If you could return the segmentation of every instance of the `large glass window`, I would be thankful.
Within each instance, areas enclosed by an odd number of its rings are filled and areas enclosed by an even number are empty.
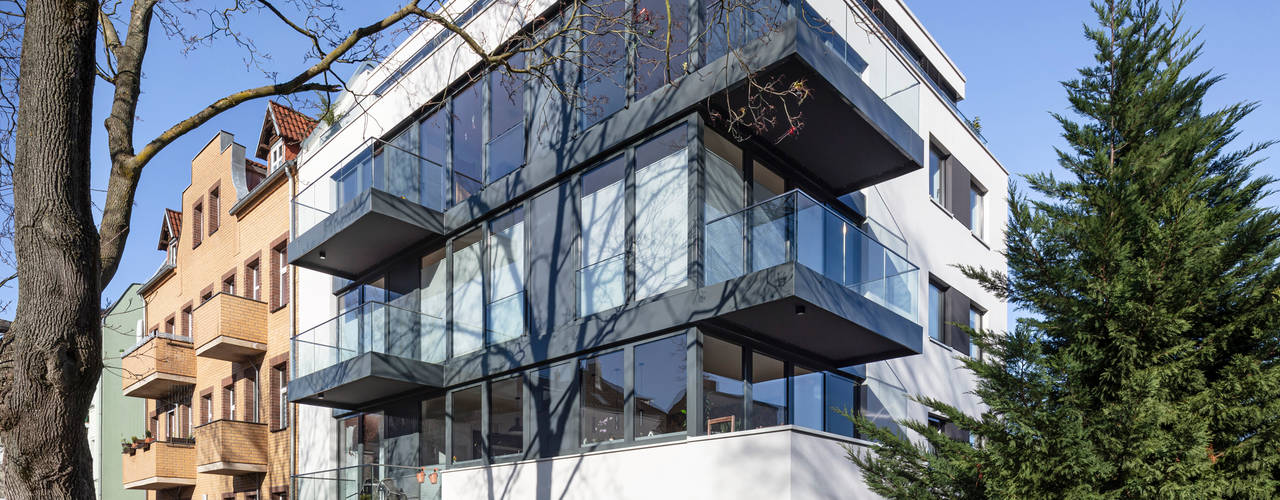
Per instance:
[[[581,427],[582,441],[583,445],[624,439],[624,404],[625,400],[624,375],[624,354],[621,350],[591,357],[580,361]]]
[[[979,238],[983,238],[983,232],[984,222],[983,218],[984,212],[984,195],[977,187],[970,185],[970,228],[972,233]]]
[[[446,323],[448,291],[445,249],[440,249],[423,257],[421,263],[421,285],[419,297],[419,307],[422,314],[422,327],[418,351],[419,359],[436,364],[447,359]]]
[[[626,269],[625,186],[625,159],[618,157],[582,175],[581,220],[581,247],[582,267],[579,273],[580,314],[584,316],[622,305],[624,301]]]
[[[452,404],[452,459],[453,463],[482,459],[484,446],[482,420],[482,389],[479,385],[451,392]]]
[[[944,189],[944,172],[943,163],[947,156],[936,147],[930,145],[929,152],[929,192],[931,197],[939,203],[943,203]]]
[[[712,434],[742,430],[744,426],[744,385],[741,347],[737,345],[712,337],[706,336],[703,343],[703,362],[702,385],[704,396],[703,404],[705,409],[704,422],[707,434]]]
[[[483,329],[484,313],[483,282],[481,265],[482,259],[482,230],[477,229],[460,236],[453,241],[453,290],[452,325],[453,355],[458,356],[483,348]]]
[[[436,465],[442,465],[448,463],[448,454],[445,446],[446,428],[446,403],[444,395],[425,399],[422,404],[422,419],[420,441],[420,458],[423,466]]]
[[[687,413],[687,354],[685,334],[638,345],[634,351],[635,370],[634,375],[635,393],[635,434],[637,438],[686,431]]]
[[[482,122],[483,114],[482,85],[473,85],[454,96],[452,112],[452,161],[453,183],[453,204],[458,204],[477,192],[482,186]]]
[[[971,330],[980,331],[983,329],[983,312],[975,307],[971,307],[969,313],[969,326]],[[969,344],[970,346],[970,356],[978,359],[982,359],[982,351],[980,346],[979,346],[971,340]]]
[[[622,35],[626,29],[620,22],[625,16],[626,2],[619,0],[599,0],[584,4],[578,18],[583,30],[592,34],[584,37],[582,41],[578,89],[578,107],[581,113],[581,127],[586,128],[623,108],[626,102],[626,68],[627,44]]]
[[[523,389],[520,377],[513,377],[493,382],[490,386],[489,395],[489,442],[494,456],[502,456],[523,453],[523,400],[522,393]]]
[[[420,205],[440,211],[445,209],[449,182],[445,175],[445,163],[447,146],[446,141],[447,136],[448,114],[443,112],[436,112],[421,122],[420,127],[420,153],[424,160],[420,164]]]
[[[558,455],[563,443],[571,447],[577,439],[564,435],[573,431],[564,425],[562,418],[568,415],[578,395],[573,385],[577,364],[573,362],[563,362],[538,370],[534,375],[532,392],[531,425],[536,431],[532,433],[531,447],[536,450],[544,457]]]
[[[755,428],[761,428],[786,424],[787,406],[787,396],[784,364],[781,360],[756,352],[752,352],[752,403],[751,426]]]
[[[518,76],[509,74],[500,69],[491,73],[489,77],[490,106],[489,139],[485,149],[488,160],[487,181],[492,182],[515,170],[524,164],[525,138],[524,115],[524,80]],[[511,67],[521,68],[525,66],[523,53],[510,58]]]
[[[823,373],[800,366],[794,366],[792,408],[793,406],[792,424],[817,430],[824,430],[824,417],[826,410],[824,406]]]
[[[704,217],[706,222],[704,248],[705,284],[714,284],[743,274],[744,221],[741,216],[725,217],[740,211],[745,205],[744,175],[742,167],[742,151],[724,138],[708,129],[704,129],[704,139],[707,149],[705,157]]]
[[[685,127],[681,126],[643,144],[636,149],[636,245],[636,298],[641,299],[682,286],[687,282],[688,256],[688,181],[686,144],[688,143]]]
[[[851,437],[855,436],[853,422],[839,412],[857,412],[856,387],[854,381],[829,373],[825,373],[825,406],[827,410],[826,425],[826,431],[833,433]]]
[[[489,321],[487,333],[489,345],[517,338],[523,334],[525,325],[524,304],[525,261],[524,250],[524,213],[522,207],[516,209],[490,222],[489,251],[489,262],[490,282],[488,306]]]
[[[944,340],[943,301],[944,297],[942,289],[931,281],[929,284],[929,310],[928,325],[930,337],[940,342]]]
[[[638,34],[635,66],[636,98],[642,98],[668,82],[673,81],[683,75],[687,68],[689,35],[689,25],[687,3],[682,9],[680,4],[672,4],[669,9],[666,0],[639,0],[634,3],[634,13],[632,17],[635,26],[634,32]]]
[[[420,149],[419,144],[419,127],[410,126],[391,139],[386,146],[382,147],[382,160],[386,163],[385,172],[385,190],[391,194],[411,200],[420,198],[419,189],[428,185],[420,183],[419,178],[421,168],[417,153]]]

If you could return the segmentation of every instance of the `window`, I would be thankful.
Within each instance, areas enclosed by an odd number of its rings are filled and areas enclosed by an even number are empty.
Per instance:
[[[928,320],[929,336],[933,339],[943,343],[944,340],[944,318],[943,305],[944,295],[943,290],[936,284],[930,281],[929,285],[928,308]]]
[[[420,193],[419,204],[438,211],[444,211],[449,199],[449,181],[446,176],[445,167],[447,148],[446,140],[447,136],[448,114],[444,112],[436,112],[422,121],[419,126],[420,146],[420,154],[425,161],[420,162]]]
[[[248,398],[246,402],[245,420],[251,422],[260,422],[259,410],[260,404],[260,391],[257,377],[258,373],[257,367],[249,367],[246,371],[245,377],[248,388]]]
[[[687,360],[686,335],[679,335],[635,346],[634,352],[635,437],[642,437],[685,432],[687,428]]]
[[[201,295],[201,304],[207,302],[212,299],[213,294],[211,290],[207,291]],[[211,284],[210,289],[213,288]]]
[[[744,269],[743,246],[744,218],[740,216],[726,217],[743,209],[746,205],[745,180],[742,151],[722,136],[708,129],[704,129],[704,139],[707,149],[705,157],[704,216],[706,222],[704,240],[705,283],[714,284],[742,275]]]
[[[422,419],[420,439],[420,457],[424,466],[447,464],[447,452],[445,448],[446,418],[445,399],[442,395],[422,401]]]
[[[491,345],[520,337],[523,333],[525,326],[524,303],[525,260],[524,249],[524,213],[522,208],[518,208],[490,222],[489,249],[489,271],[490,281],[488,305],[487,343]]]
[[[984,193],[976,186],[970,185],[970,229],[973,234],[981,239],[984,235],[984,222],[983,218],[984,212]]]
[[[621,34],[626,32],[626,27],[616,25],[624,16],[626,3],[617,1],[589,2],[580,18],[583,29],[592,34],[584,37],[581,42],[581,61],[577,88],[580,101],[576,106],[580,111],[580,127],[584,129],[623,108],[626,102],[627,43]]]
[[[235,284],[235,278],[234,271],[225,278],[222,283],[222,292],[231,295],[236,295]]]
[[[983,330],[983,312],[975,307],[971,307],[969,313],[969,325],[970,329],[976,332]],[[970,350],[969,355],[974,358],[981,360],[983,356],[983,354],[980,346],[979,346],[970,339]]]
[[[448,357],[446,336],[447,332],[446,318],[448,309],[448,292],[447,273],[448,269],[444,248],[424,256],[421,263],[421,281],[419,309],[422,315],[418,349],[421,360],[432,363],[441,363]]]
[[[181,334],[184,336],[192,336],[193,320],[192,307],[188,306],[183,308],[181,314],[182,322],[181,326],[182,330]]]
[[[219,187],[214,187],[210,192],[208,197],[209,209],[209,216],[208,231],[210,235],[214,234],[218,229],[220,225],[220,206]]]
[[[457,356],[478,350],[483,347],[483,325],[484,317],[483,280],[481,264],[482,260],[482,231],[477,229],[456,238],[453,242],[452,264],[453,268],[453,322],[452,326],[453,344],[453,355]]]
[[[261,284],[260,261],[256,259],[245,266],[246,297],[255,300],[261,300]]]
[[[523,452],[523,388],[520,377],[513,377],[493,382],[489,387],[489,441],[493,456],[515,455]]]
[[[285,149],[283,140],[277,139],[272,145],[270,150],[268,159],[269,169],[273,171],[281,165],[282,165],[285,159]]]
[[[944,164],[947,156],[936,147],[931,145],[929,149],[929,192],[931,197],[938,203],[943,203],[944,197]]]
[[[485,147],[488,165],[487,174],[488,183],[495,181],[524,165],[525,138],[524,115],[524,79],[501,71],[490,72],[488,83],[489,87],[490,117],[489,124],[489,140]],[[520,68],[525,66],[523,53],[515,56],[509,61],[512,67]]]
[[[192,234],[193,248],[198,247],[202,241],[203,235],[203,220],[204,216],[203,203],[198,201],[193,207],[192,212]]]
[[[675,3],[669,10],[664,0],[639,0],[633,4],[635,11],[632,18],[635,24],[634,33],[638,34],[636,41],[635,82],[637,99],[646,96],[669,82],[681,77],[686,72],[688,57],[689,31],[688,8],[682,9]],[[672,12],[669,20],[667,12]],[[670,43],[668,46],[668,34],[670,35]],[[669,24],[672,30],[668,33]]]
[[[453,463],[482,459],[484,445],[482,433],[482,386],[474,386],[452,392],[452,459]]]
[[[624,304],[626,267],[625,188],[625,157],[619,156],[582,175],[581,182],[582,195],[581,200],[581,250],[582,266],[579,273],[580,315],[585,316]]]
[[[744,405],[745,397],[744,388],[742,348],[737,345],[712,337],[706,336],[703,345],[703,369],[701,385],[704,389],[704,423],[707,434],[713,434],[736,431],[744,429]]]
[[[624,423],[624,355],[623,351],[616,351],[580,360],[581,433],[583,445],[620,440],[625,438]]]
[[[855,429],[852,421],[839,412],[841,411],[856,412],[858,405],[856,395],[857,386],[852,380],[830,373],[824,373],[825,384],[824,399],[824,406],[827,413],[825,431],[850,437],[854,437]]]
[[[688,259],[688,178],[686,145],[688,141],[685,127],[681,126],[673,129],[637,147],[636,151],[635,252],[636,299],[642,299],[685,285],[687,281]]]
[[[457,205],[476,193],[482,186],[482,131],[481,127],[483,116],[482,85],[472,85],[454,97],[452,103],[452,146],[453,204]]]
[[[194,425],[191,416],[190,400],[188,398],[180,407],[181,415],[180,417],[182,421],[186,423],[185,437],[194,437]]]
[[[177,262],[177,252],[178,238],[171,238],[167,246],[166,261],[167,265],[176,266]]]
[[[166,429],[165,440],[171,440],[179,436],[180,428],[178,420],[178,405],[175,403],[170,403],[165,413]]]
[[[171,316],[165,320],[164,327],[165,333],[172,334],[176,333],[175,330],[175,319]]]
[[[272,260],[277,268],[273,274],[273,282],[274,295],[272,298],[273,310],[277,308],[286,306],[289,302],[290,293],[289,268],[286,243],[282,242],[272,250]]]
[[[225,419],[234,420],[236,416],[236,391],[233,383],[224,387],[224,412],[223,416]]]
[[[751,428],[760,428],[786,424],[787,408],[787,394],[784,364],[781,360],[753,351],[752,356],[751,380],[752,384]]]
[[[943,434],[946,428],[947,421],[941,416],[930,413],[927,418],[927,424],[929,428]]]
[[[206,394],[201,396],[202,424],[208,424],[214,420],[213,413],[213,404],[212,400],[213,398],[212,394]]]
[[[825,430],[824,417],[827,411],[824,401],[824,373],[800,366],[794,366],[793,384],[792,423],[795,425],[818,430]]]
[[[272,368],[273,388],[275,392],[273,396],[276,402],[275,429],[283,429],[289,427],[290,417],[289,405],[287,395],[288,373],[288,367],[287,363],[281,363]]]

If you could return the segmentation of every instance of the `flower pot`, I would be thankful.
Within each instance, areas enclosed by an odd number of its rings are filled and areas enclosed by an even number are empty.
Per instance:
[[[428,475],[428,480],[429,478],[430,483],[434,485],[438,483],[439,476],[438,469],[433,469],[433,472]]]

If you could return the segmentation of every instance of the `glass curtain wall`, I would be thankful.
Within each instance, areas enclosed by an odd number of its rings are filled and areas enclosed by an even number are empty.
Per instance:
[[[581,433],[583,445],[623,440],[625,436],[624,419],[625,396],[624,351],[615,351],[609,353],[593,356],[580,361],[579,372],[581,403]]]
[[[484,430],[482,424],[482,387],[477,385],[472,387],[454,391],[450,395],[452,402],[452,462],[456,463],[484,459]]]
[[[459,236],[452,242],[453,250],[451,262],[453,269],[453,282],[452,333],[453,357],[482,349],[484,340],[483,332],[484,314],[483,276],[481,265],[483,253],[483,230],[477,229]]]
[[[520,337],[525,329],[524,299],[525,281],[525,257],[524,212],[522,207],[516,209],[491,221],[488,241],[490,286],[487,309],[489,317],[487,332],[487,342],[491,345]]]
[[[688,174],[687,133],[684,125],[673,129],[637,147],[635,155],[636,166],[635,251],[636,300],[642,299],[685,285],[687,281],[689,237],[688,232]]]
[[[494,457],[517,455],[523,453],[523,386],[521,377],[511,377],[492,382],[489,388],[489,431],[488,440]]]
[[[634,380],[635,410],[634,415],[635,437],[641,438],[674,433],[684,433],[687,428],[687,351],[685,334],[637,345],[634,349]]]
[[[418,347],[420,360],[432,363],[440,363],[447,359],[448,353],[447,348],[446,325],[448,294],[446,253],[443,248],[430,253],[422,258],[419,294],[420,298],[419,305],[423,323]]]
[[[493,182],[512,172],[525,163],[524,88],[524,79],[517,75],[512,75],[500,70],[490,73],[488,78],[490,111],[488,141],[485,146],[487,164],[486,181]],[[525,66],[525,55],[521,53],[511,58],[509,62],[512,67],[521,68]]]
[[[624,303],[626,282],[625,171],[625,158],[619,156],[582,175],[581,182],[581,250],[582,266],[579,272],[580,313],[584,316],[620,306]]]
[[[453,192],[452,205],[457,205],[479,191],[482,186],[482,126],[484,107],[483,94],[484,86],[477,83],[457,94],[452,100],[452,147],[451,168],[453,175]]]

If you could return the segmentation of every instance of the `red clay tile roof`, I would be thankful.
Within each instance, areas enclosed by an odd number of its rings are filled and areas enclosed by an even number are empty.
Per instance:
[[[158,246],[158,250],[167,250],[167,245],[169,237],[177,238],[181,233],[182,213],[178,211],[165,208],[165,217],[163,222]]]
[[[251,167],[261,171],[265,173],[266,169],[266,165],[262,163],[246,158],[246,163]]]
[[[277,133],[288,143],[294,144],[299,143],[309,135],[317,124],[316,120],[292,108],[273,101],[268,101],[268,108],[258,146],[256,156],[265,159],[271,145],[266,141],[272,134]],[[274,129],[268,125],[274,121]]]

